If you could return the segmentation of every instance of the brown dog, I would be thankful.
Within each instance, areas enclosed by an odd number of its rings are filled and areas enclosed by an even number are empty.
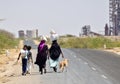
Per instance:
[[[66,71],[67,71],[68,63],[68,59],[66,59],[62,60],[59,64],[59,67],[62,72],[63,72],[66,67]]]

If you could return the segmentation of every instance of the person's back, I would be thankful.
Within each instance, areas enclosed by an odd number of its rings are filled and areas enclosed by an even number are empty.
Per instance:
[[[28,56],[27,54],[28,58],[28,61],[32,60],[32,52],[30,51],[28,51]]]
[[[50,51],[49,49],[51,59],[55,60],[58,59],[61,53],[61,49],[59,45],[56,40],[54,41],[53,42],[51,46]]]
[[[29,46],[27,47],[28,51],[27,58],[28,58],[27,69],[27,73],[30,74],[31,67],[31,63],[33,63],[32,54],[33,53],[29,50],[31,50],[31,46]]]
[[[57,72],[57,64],[58,66],[59,58],[60,54],[62,54],[63,59],[64,58],[63,54],[59,45],[57,42],[57,40],[53,40],[55,41],[52,41],[52,43],[51,47],[49,51],[50,55],[50,67],[53,68],[54,71]]]
[[[38,50],[36,59],[35,64],[37,64],[39,66],[39,70],[41,73],[42,75],[43,73],[43,69],[45,74],[46,72],[46,64],[48,52],[48,46],[46,45],[46,41],[47,41],[46,37],[43,36],[41,39],[41,41],[39,45],[38,46]]]

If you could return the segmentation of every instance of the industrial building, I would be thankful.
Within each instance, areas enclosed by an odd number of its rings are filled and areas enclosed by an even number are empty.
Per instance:
[[[80,35],[85,36],[102,36],[104,35],[91,31],[91,29],[90,25],[86,25],[82,27],[82,34]]]
[[[116,36],[120,35],[120,0],[109,0],[109,35],[113,35]]]
[[[25,36],[25,34],[23,30],[19,30],[18,33],[19,38],[24,38]]]
[[[88,36],[89,35],[91,30],[90,29],[90,25],[84,25],[86,26],[82,27],[82,35]]]
[[[37,38],[38,36],[38,29],[34,30],[26,30],[26,35],[24,31],[25,30],[20,30],[18,31],[19,37],[20,38],[26,38],[24,37],[31,38]]]
[[[29,38],[37,38],[38,36],[38,30],[37,29],[35,30],[26,30],[26,36]]]

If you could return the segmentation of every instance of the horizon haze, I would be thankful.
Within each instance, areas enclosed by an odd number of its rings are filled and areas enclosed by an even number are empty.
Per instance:
[[[109,23],[109,1],[107,0],[18,0],[0,0],[0,8],[1,12],[0,15],[0,19],[5,19],[4,21],[0,21],[0,29],[4,29],[9,31],[15,34],[15,36],[18,36],[18,31],[21,30],[27,30],[38,29],[39,31],[39,35],[49,35],[50,30],[53,29],[60,35],[69,34],[75,35],[78,36],[81,31],[81,28],[86,25],[90,25],[91,26],[91,30],[98,33],[103,33],[104,29],[106,23]]]

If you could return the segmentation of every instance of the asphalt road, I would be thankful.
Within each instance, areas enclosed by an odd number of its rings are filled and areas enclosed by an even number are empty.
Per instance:
[[[97,50],[79,49],[62,49],[62,50],[64,54],[65,58],[69,59],[69,65],[67,69],[67,73],[66,71],[62,72],[60,72],[59,67],[57,72],[54,72],[53,69],[49,67],[49,59],[47,62],[47,73],[42,75],[41,76],[38,70],[38,66],[35,65],[30,75],[22,76],[21,75],[13,77],[11,81],[6,84],[120,84],[120,79],[119,72],[120,66],[119,68],[120,60],[119,62],[120,58],[116,54],[105,52]],[[37,49],[34,49],[38,46],[31,44],[35,44],[32,42],[28,42],[30,41],[24,43],[31,45],[35,48],[33,49],[32,50],[32,51],[34,59],[35,61],[36,53],[37,53]],[[61,60],[62,60],[61,56],[60,59]]]
[[[118,55],[114,53],[107,52],[98,50],[84,49],[68,49],[74,52],[77,56],[79,59],[79,57],[83,59],[88,62],[91,66],[97,68],[97,70],[103,73],[114,83],[112,84],[120,84],[120,55]],[[81,55],[78,55],[79,54]]]

